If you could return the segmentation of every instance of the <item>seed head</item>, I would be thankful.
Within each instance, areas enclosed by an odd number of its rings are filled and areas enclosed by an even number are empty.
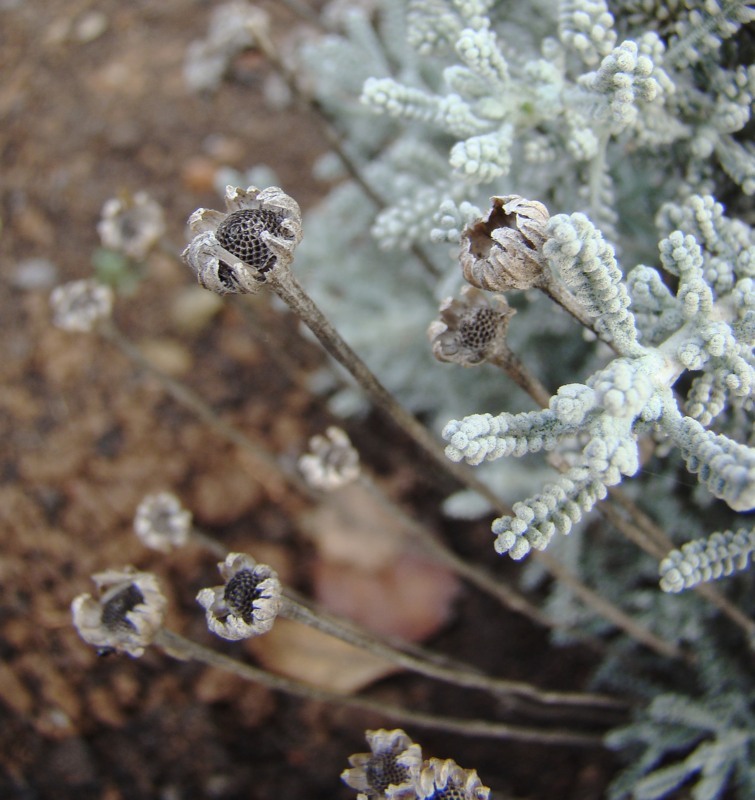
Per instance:
[[[255,44],[255,29],[259,28],[266,29],[269,23],[268,16],[265,11],[252,5],[244,0],[232,0],[215,7],[211,15],[207,34],[203,39],[190,42],[184,64],[184,76],[189,88],[195,91],[215,91],[239,54],[244,51],[253,48]]]
[[[168,491],[145,496],[137,509],[134,519],[134,530],[138,537],[147,547],[164,552],[186,545],[192,524],[192,515],[188,510],[184,509],[176,496]]]
[[[460,258],[464,278],[472,285],[485,290],[503,292],[513,289],[524,290],[541,284],[545,277],[541,251],[545,238],[545,226],[550,216],[544,204],[515,196],[492,197],[492,208],[487,218],[478,221],[465,228],[461,237],[462,250]]]
[[[53,321],[56,326],[66,331],[87,332],[92,331],[98,322],[109,317],[112,311],[113,301],[113,293],[110,288],[91,279],[70,282],[57,287],[51,292],[50,303],[53,313]]]
[[[246,190],[229,186],[226,191],[226,213],[205,209],[197,209],[189,219],[189,227],[196,234],[183,254],[183,258],[196,274],[199,282],[206,288],[219,294],[234,293],[255,293],[271,271],[281,271],[287,269],[293,259],[293,254],[302,237],[301,216],[298,204],[276,186],[261,190],[251,186]]]
[[[456,363],[467,367],[479,364],[493,357],[506,348],[505,337],[510,320],[515,312],[502,295],[490,296],[468,285],[462,289],[460,299],[448,298],[440,305],[440,319],[433,321],[429,327],[428,332],[434,356],[440,361]]]
[[[298,466],[308,484],[314,489],[329,491],[339,488],[357,479],[360,472],[359,454],[352,445],[347,434],[341,429],[335,426],[330,426],[324,435],[317,435],[311,438],[309,444],[310,451],[299,459]]]
[[[280,237],[286,235],[281,225],[282,215],[270,210],[257,209],[253,210],[245,209],[231,213],[219,226],[215,234],[218,241],[224,248],[247,264],[264,274],[275,265],[276,256],[261,238],[262,231],[266,231],[272,235]]]
[[[218,565],[225,582],[223,586],[202,589],[197,596],[197,601],[205,608],[208,627],[219,636],[231,640],[240,640],[268,632],[271,628],[281,606],[281,586],[276,573],[267,565],[259,564],[246,554],[230,553],[224,562]]]
[[[100,221],[97,227],[103,246],[121,253],[135,260],[143,260],[162,237],[165,231],[164,214],[161,206],[144,192],[138,192],[132,196],[127,195],[107,200],[103,207]]]
[[[138,572],[132,566],[119,570],[109,570],[92,576],[100,595],[96,600],[89,594],[83,594],[75,598],[71,606],[74,625],[83,640],[104,652],[125,652],[134,657],[140,656],[162,626],[166,601],[160,590],[156,577],[150,573]]]
[[[349,757],[351,768],[344,771],[340,777],[346,784],[360,792],[360,797],[373,798],[415,798],[414,776],[418,774],[422,763],[421,747],[413,743],[402,729],[388,730],[381,729],[376,731],[366,731],[366,737],[372,752],[355,754]]]
[[[488,800],[490,791],[488,787],[483,786],[475,770],[467,770],[462,768],[450,759],[444,760],[433,758],[423,765],[417,780],[417,792],[416,797],[420,800]]]

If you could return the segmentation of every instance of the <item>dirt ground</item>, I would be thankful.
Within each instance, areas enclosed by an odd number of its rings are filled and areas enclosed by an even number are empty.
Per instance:
[[[317,200],[319,188],[308,175],[323,146],[310,119],[292,110],[267,111],[260,96],[267,67],[255,54],[244,55],[221,92],[204,97],[188,92],[181,72],[188,43],[204,35],[212,3],[193,1],[0,0],[0,137],[1,169],[0,310],[3,350],[0,366],[0,538],[0,798],[69,800],[347,798],[355,795],[338,780],[350,754],[364,750],[364,729],[396,726],[392,720],[278,694],[191,662],[178,662],[155,650],[138,659],[96,656],[71,627],[69,605],[76,594],[92,590],[91,573],[128,563],[157,573],[169,598],[168,626],[219,650],[256,661],[260,651],[220,642],[208,633],[194,596],[200,587],[217,583],[214,558],[196,546],[165,556],[143,548],[132,532],[133,511],[146,493],[170,488],[190,507],[198,524],[229,548],[266,554],[294,587],[307,594],[319,560],[297,521],[307,504],[298,497],[270,497],[254,463],[218,438],[112,346],[92,335],[65,333],[51,326],[48,295],[55,283],[89,276],[99,242],[96,227],[104,201],[120,193],[145,190],[163,205],[171,248],[149,257],[137,287],[116,302],[116,322],[156,363],[182,379],[250,437],[290,460],[328,420],[320,402],[303,388],[306,374],[322,362],[317,349],[296,338],[296,326],[262,299],[254,305],[259,327],[251,331],[237,306],[226,304],[202,325],[190,330],[179,301],[192,295],[193,279],[179,258],[186,217],[198,206],[220,204],[211,182],[218,167],[268,163],[305,208]],[[501,742],[406,728],[427,753],[476,768],[495,798],[599,798],[615,765],[606,751]],[[554,651],[543,631],[468,588],[461,588],[431,646],[507,677],[524,678],[550,688],[579,689],[592,658],[578,649]],[[505,576],[507,567],[495,561],[485,524],[458,529],[437,516],[438,495],[410,471],[411,447],[377,417],[351,432],[392,493],[415,504],[461,551]],[[381,702],[453,716],[497,715],[485,699],[401,674],[383,678],[362,691]],[[269,1],[279,33],[293,22],[284,9]],[[389,436],[397,439],[392,464],[379,443]]]

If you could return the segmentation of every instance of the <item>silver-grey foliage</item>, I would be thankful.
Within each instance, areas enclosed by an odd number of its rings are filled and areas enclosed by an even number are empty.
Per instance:
[[[526,3],[487,0],[378,0],[327,5],[328,34],[308,34],[297,50],[298,74],[342,134],[343,148],[373,191],[371,197],[328,157],[319,166],[335,186],[306,218],[295,267],[339,330],[394,393],[444,431],[450,459],[504,467],[488,481],[504,491],[525,484],[511,514],[493,522],[496,549],[518,559],[549,544],[557,532],[574,535],[553,541],[556,554],[602,595],[621,605],[661,635],[703,657],[682,683],[675,668],[649,661],[628,641],[614,638],[596,679],[606,684],[621,676],[627,690],[651,700],[634,724],[612,735],[610,743],[640,755],[615,784],[613,797],[660,798],[685,783],[700,800],[730,791],[749,799],[755,790],[752,680],[712,632],[715,614],[692,593],[679,597],[658,590],[658,560],[583,524],[585,515],[619,483],[675,542],[701,540],[668,555],[661,585],[669,592],[746,567],[752,548],[753,529],[737,515],[755,508],[755,460],[752,394],[755,372],[755,235],[743,211],[755,190],[755,150],[745,128],[751,127],[755,74],[741,28],[755,18],[752,4],[735,0],[536,0]],[[515,315],[506,329],[506,342],[553,393],[547,408],[535,410],[490,364],[474,369],[434,364],[424,331],[463,286],[458,257],[465,229],[486,219],[491,200],[514,195],[544,204],[550,213],[543,241],[534,244],[551,285],[566,289],[590,322],[588,333],[535,289],[506,293]],[[563,586],[554,586],[550,610],[590,633],[606,632]],[[557,454],[564,471],[543,476],[542,453]],[[480,511],[468,492],[450,501],[456,512]],[[536,562],[523,571],[531,586],[542,578]],[[752,611],[752,596],[737,599]]]

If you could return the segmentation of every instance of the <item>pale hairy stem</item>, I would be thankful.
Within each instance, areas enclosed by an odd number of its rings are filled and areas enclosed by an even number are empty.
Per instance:
[[[342,621],[320,610],[316,611],[298,602],[286,594],[280,613],[283,617],[300,622],[362,649],[404,668],[431,678],[464,688],[482,690],[498,696],[519,698],[545,706],[558,706],[603,708],[615,711],[626,710],[627,706],[616,698],[589,693],[546,691],[524,682],[491,677],[461,664],[456,663],[452,666],[427,657],[424,648],[415,647],[412,652],[398,649],[352,626],[344,625]]]
[[[373,713],[406,724],[463,735],[557,745],[578,745],[592,747],[603,747],[602,736],[566,730],[546,730],[524,726],[470,719],[458,719],[411,711],[362,696],[348,696],[325,690],[267,672],[205,647],[167,629],[161,629],[153,642],[168,656],[181,660],[191,660],[221,669],[242,678],[300,698],[342,706]]]
[[[606,127],[599,135],[597,151],[595,156],[590,163],[589,178],[589,195],[590,215],[593,220],[600,220],[601,196],[601,187],[606,169],[606,157],[608,145],[610,138],[610,131]]]
[[[480,494],[503,516],[512,511],[489,487],[477,479],[466,466],[446,459],[443,448],[426,428],[393,397],[343,339],[309,296],[289,269],[270,271],[266,282],[296,315],[307,325],[329,354],[350,372],[374,404],[381,409],[414,440],[441,470],[465,486]],[[571,589],[589,607],[624,631],[633,638],[667,657],[684,657],[680,649],[656,636],[613,603],[591,589],[573,573],[544,551],[533,551],[532,557],[542,563],[545,569]]]
[[[124,336],[111,320],[100,326],[99,331],[106,339],[118,347],[133,363],[156,379],[170,396],[194,414],[218,434],[249,455],[259,467],[254,473],[254,479],[263,486],[273,499],[283,502],[290,493],[288,486],[292,486],[305,497],[316,500],[316,495],[296,472],[284,469],[270,454],[265,447],[256,443],[234,426],[224,421],[203,399],[184,384],[163,372],[149,362],[137,347]]]

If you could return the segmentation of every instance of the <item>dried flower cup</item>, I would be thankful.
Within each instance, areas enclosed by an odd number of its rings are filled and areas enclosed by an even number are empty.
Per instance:
[[[439,306],[440,319],[433,321],[427,329],[434,357],[442,362],[451,362],[467,367],[474,366],[496,357],[508,349],[505,339],[510,320],[515,312],[502,295],[488,295],[473,287],[467,286],[462,289],[460,298],[448,298]]]
[[[164,214],[161,206],[146,193],[140,191],[133,195],[110,199],[104,204],[97,229],[104,246],[121,253],[135,260],[143,260],[158,242],[165,232]]]
[[[485,290],[503,292],[514,289],[522,290],[542,285],[545,277],[541,252],[546,237],[545,226],[549,218],[548,210],[542,203],[531,201],[516,195],[491,197],[492,207],[488,217],[472,224],[462,231],[460,261],[464,277],[472,285]]]
[[[111,315],[113,304],[113,293],[110,288],[91,279],[72,281],[59,286],[51,292],[50,303],[53,313],[53,321],[56,326],[64,330],[74,332],[91,332],[97,323]]]
[[[162,626],[167,601],[161,592],[156,578],[153,574],[139,571],[132,567],[127,567],[121,570],[109,570],[92,576],[100,595],[96,600],[89,594],[81,594],[73,600],[71,607],[74,625],[83,640],[96,647],[101,654],[112,652],[124,652],[133,657],[140,657]]]
[[[444,760],[433,758],[428,761],[421,770],[417,779],[417,790],[416,797],[420,800],[438,800],[442,798],[453,798],[453,800],[488,800],[490,791],[488,787],[483,786],[475,770],[467,770],[462,768],[451,759]]]
[[[229,186],[225,190],[226,213],[200,208],[192,214],[188,223],[195,236],[183,253],[183,258],[195,273],[200,284],[206,288],[219,294],[236,293],[256,293],[270,271],[287,269],[293,259],[293,254],[302,237],[301,215],[298,203],[275,186],[260,190],[252,186],[245,190]]]
[[[309,443],[310,451],[299,458],[298,466],[306,481],[312,488],[324,491],[332,491],[348,484],[357,479],[360,473],[360,465],[358,452],[352,445],[348,436],[343,430],[335,426],[330,426],[323,435],[317,435],[311,438]]]
[[[169,552],[173,549],[184,546],[188,539],[191,530],[192,520],[191,512],[183,508],[179,499],[169,491],[145,496],[137,509],[134,519],[134,530],[138,537],[147,547],[163,552]]]
[[[415,798],[415,776],[419,774],[422,761],[421,747],[412,741],[402,729],[389,730],[381,729],[375,731],[367,731],[365,736],[372,752],[355,754],[348,758],[351,767],[342,773],[341,778],[349,786],[360,792],[359,798]]]
[[[218,566],[225,583],[221,586],[202,589],[195,598],[205,610],[208,628],[220,637],[235,641],[266,633],[271,629],[281,606],[281,585],[276,572],[266,564],[259,564],[247,554],[231,553]]]

